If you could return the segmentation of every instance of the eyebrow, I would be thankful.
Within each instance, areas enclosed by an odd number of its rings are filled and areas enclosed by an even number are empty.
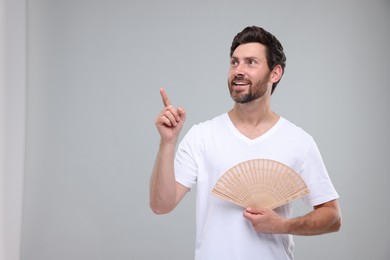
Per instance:
[[[249,57],[245,57],[242,59],[247,60],[252,59],[256,60],[260,60],[258,57],[254,56],[247,56]],[[233,56],[232,55],[231,60],[233,59],[238,60],[239,58],[235,56]]]

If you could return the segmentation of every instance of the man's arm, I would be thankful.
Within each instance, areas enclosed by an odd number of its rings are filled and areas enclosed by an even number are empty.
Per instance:
[[[173,168],[174,162],[174,158],[175,144],[160,144],[159,151],[155,162],[150,181],[150,206],[153,211],[157,214],[164,214],[168,213],[173,210],[180,201],[189,190],[190,189],[176,182]]]
[[[291,219],[283,218],[274,211],[269,209],[248,209],[244,212],[244,216],[251,221],[255,230],[259,232],[279,234],[306,235],[304,236],[317,235],[339,231],[341,224],[341,215],[339,205],[337,200],[333,200],[328,202],[315,206],[313,210],[304,216]]]
[[[150,208],[157,214],[164,214],[169,212],[174,209],[179,202],[189,190],[188,188],[176,182],[174,172],[174,160],[175,148],[177,143],[178,137],[184,123],[186,115],[185,110],[181,108],[176,108],[171,105],[167,95],[163,89],[159,89],[165,109],[158,115],[155,122],[156,127],[160,135],[160,145],[156,160],[153,168],[150,183]]]
[[[338,231],[341,226],[341,215],[339,205],[337,199],[329,202],[315,206],[313,211],[302,217],[292,219],[288,222],[287,229],[287,233],[295,235],[318,235]]]

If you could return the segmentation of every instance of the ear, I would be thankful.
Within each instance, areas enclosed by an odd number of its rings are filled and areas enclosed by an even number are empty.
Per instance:
[[[283,70],[280,64],[279,64],[275,66],[271,72],[270,79],[271,82],[273,83],[278,82],[281,78],[283,74]]]

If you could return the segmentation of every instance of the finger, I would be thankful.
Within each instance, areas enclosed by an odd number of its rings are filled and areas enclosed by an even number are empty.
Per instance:
[[[160,95],[161,95],[164,106],[166,107],[170,106],[170,102],[168,97],[164,89],[162,88],[160,88]]]
[[[161,118],[161,122],[162,124],[170,127],[171,125],[172,127],[172,123],[170,119],[164,115],[162,115]]]
[[[264,214],[264,209],[260,208],[248,208],[250,207],[246,208],[246,212],[253,214]]]
[[[170,125],[176,125],[179,120],[177,118],[177,112],[175,111],[166,110],[163,114],[170,122]]]
[[[165,110],[160,113],[156,120],[156,124],[159,125],[173,126],[175,124],[175,120],[173,116],[170,111],[166,110]]]
[[[243,216],[247,219],[251,221],[253,221],[257,215],[258,214],[254,214],[246,210],[243,212]]]
[[[250,218],[252,214],[250,213],[246,210],[243,212],[243,216],[246,218]]]
[[[184,122],[186,119],[186,112],[183,108],[179,107],[178,107],[177,111],[178,111],[180,118],[180,120]]]

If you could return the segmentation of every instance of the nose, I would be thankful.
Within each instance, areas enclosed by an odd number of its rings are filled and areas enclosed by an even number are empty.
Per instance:
[[[244,65],[242,64],[239,64],[235,65],[235,66],[230,69],[232,69],[232,73],[236,76],[241,76],[245,75]]]

